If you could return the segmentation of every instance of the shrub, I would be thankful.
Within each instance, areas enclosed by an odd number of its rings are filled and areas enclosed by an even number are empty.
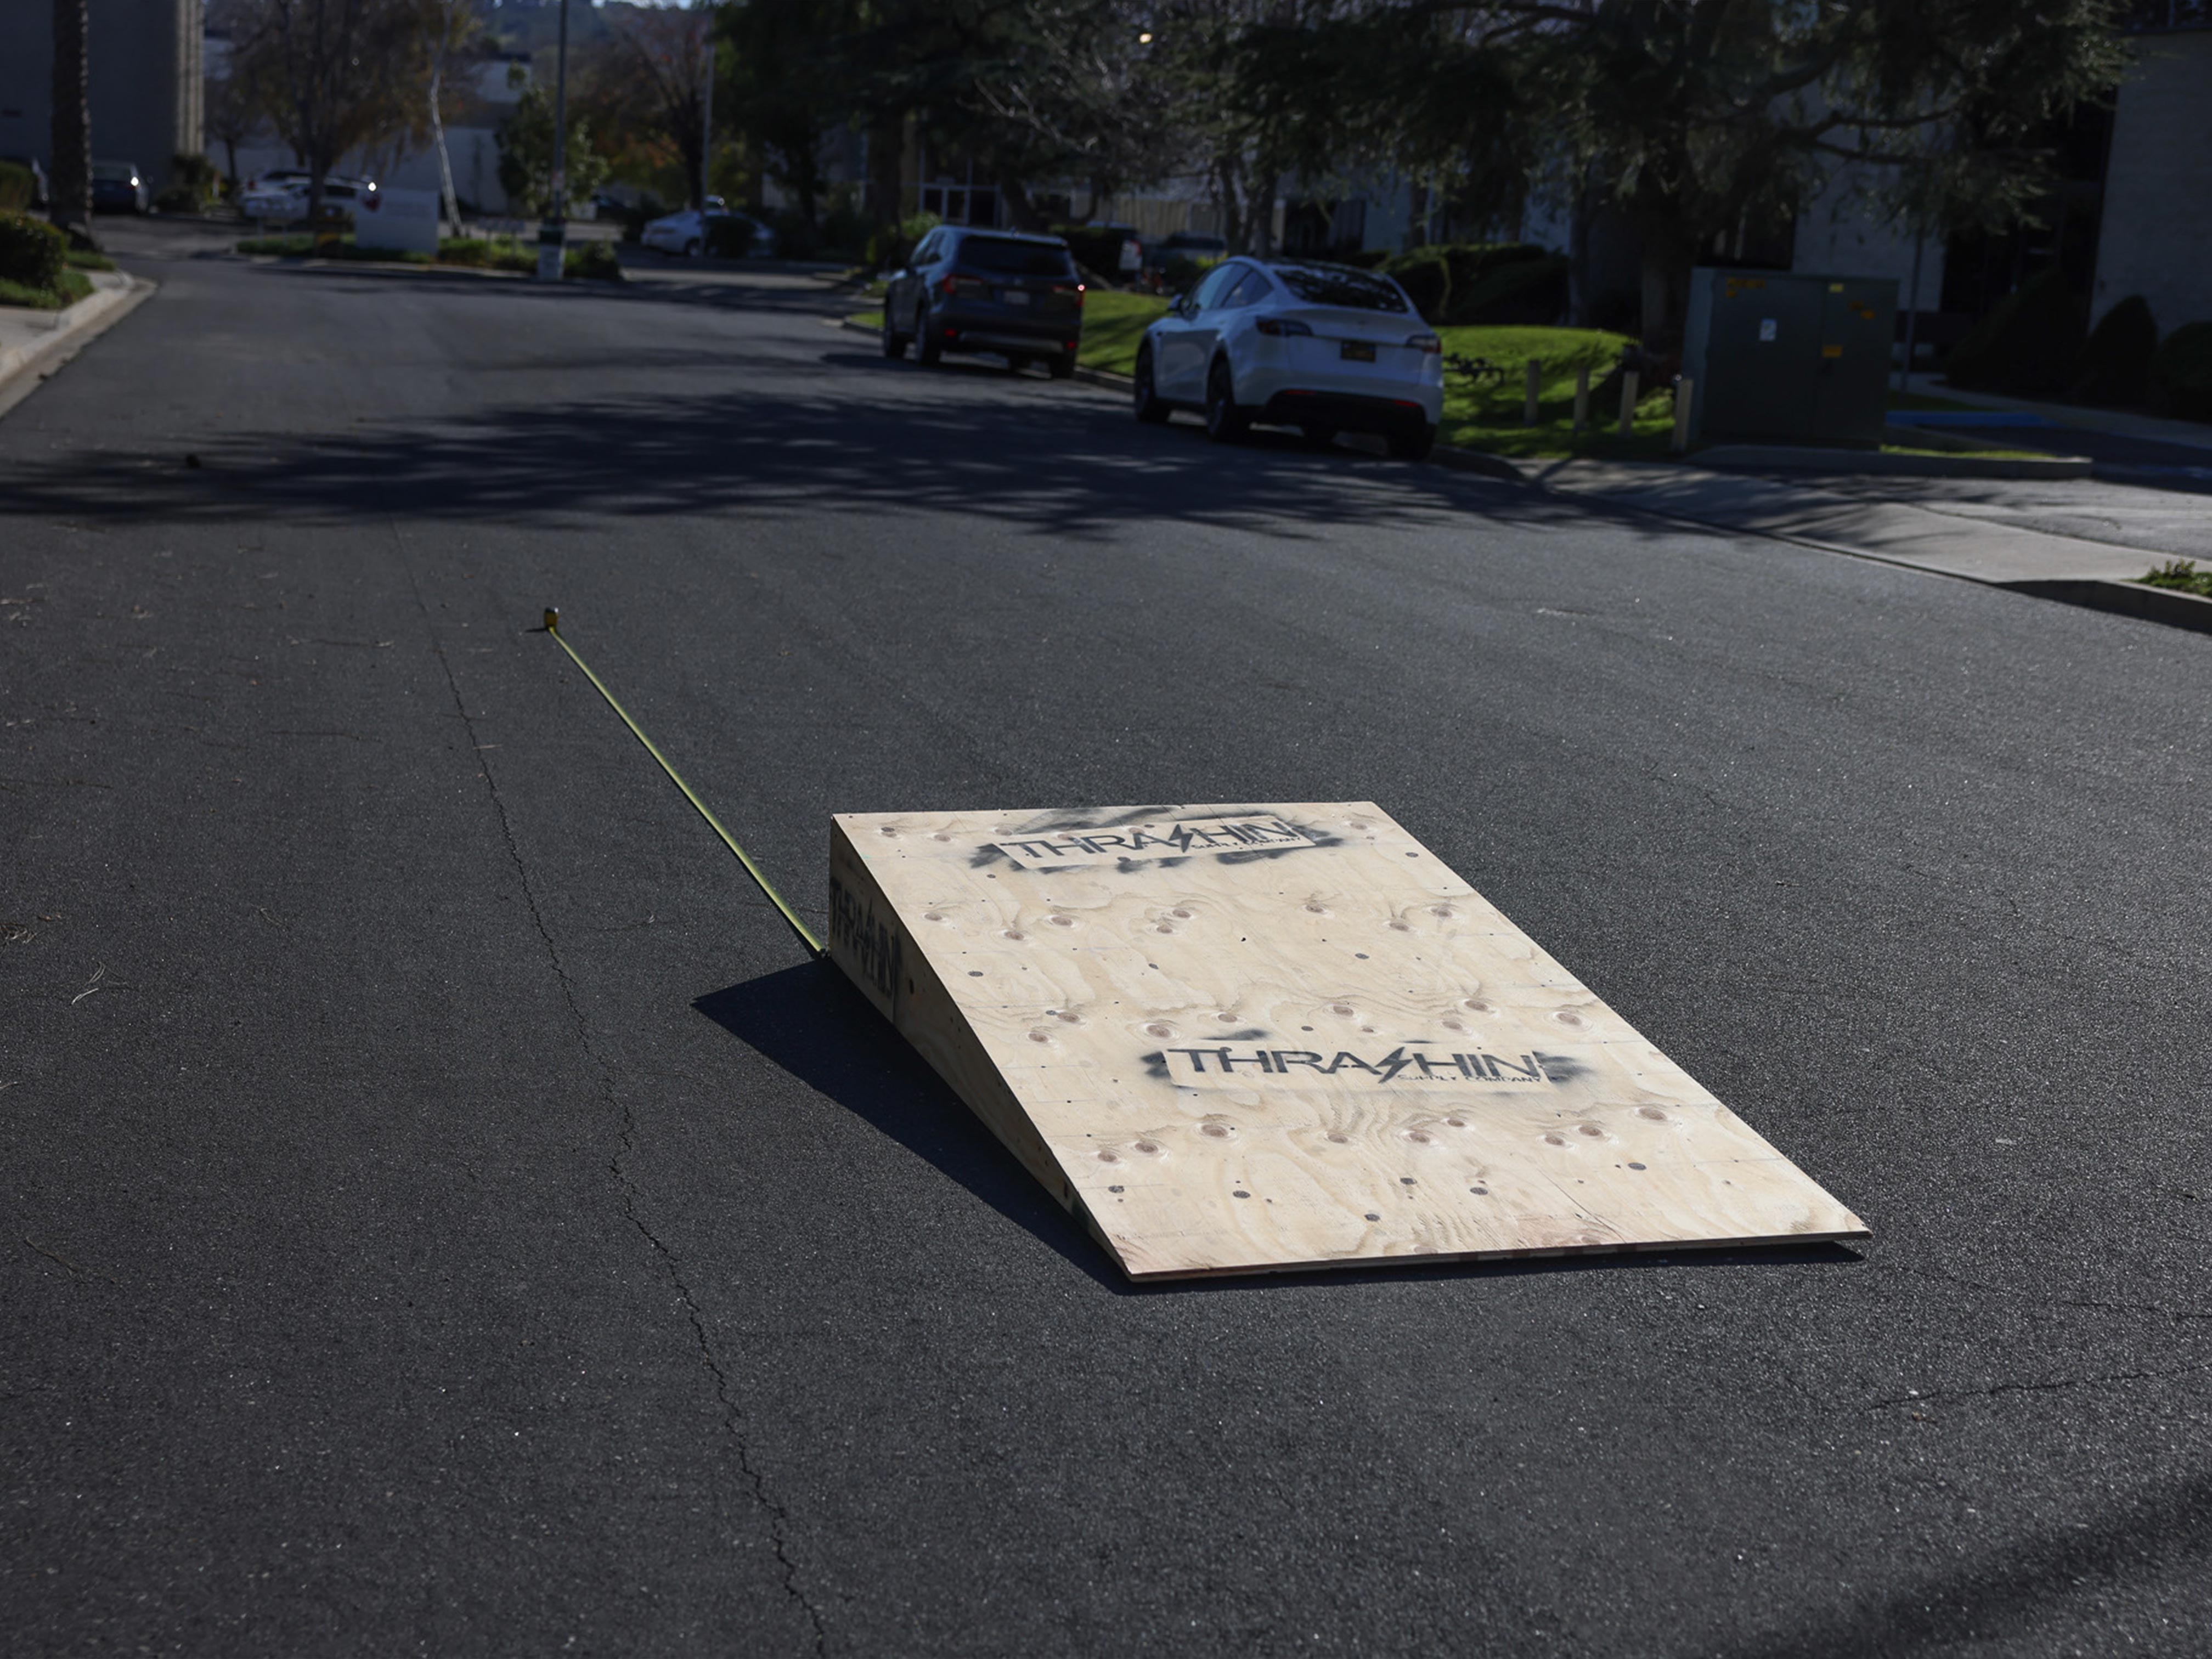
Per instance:
[[[2158,347],[2151,365],[2150,379],[2154,404],[2163,411],[2191,419],[2212,421],[2212,320],[2190,323],[2173,331]]]
[[[732,258],[741,258],[750,250],[753,236],[751,225],[745,220],[732,218],[707,220],[703,235],[703,252],[710,256]]]
[[[1395,278],[1422,317],[1432,322],[1440,321],[1445,312],[1452,285],[1450,267],[1441,250],[1423,247],[1385,262],[1382,270]]]
[[[905,264],[919,241],[942,222],[936,215],[918,212],[892,227],[879,230],[869,238],[865,249],[865,259],[873,269],[888,270]]]
[[[824,252],[835,257],[859,259],[868,244],[868,222],[851,191],[841,189],[834,193],[828,212],[822,221],[817,236],[808,252]],[[908,251],[935,222],[933,219],[907,243]],[[780,252],[787,258],[808,257],[808,253],[799,252],[780,245]]]
[[[37,179],[28,167],[13,162],[0,162],[0,212],[20,213],[30,208],[35,198]]]
[[[69,244],[62,231],[21,213],[0,213],[0,279],[38,289],[56,289],[65,268]]]
[[[1520,243],[1461,243],[1439,246],[1437,249],[1449,262],[1454,293],[1462,300],[1480,283],[1504,266],[1543,259],[1549,257],[1540,246]]]
[[[572,246],[565,253],[563,270],[566,277],[619,282],[624,280],[618,257],[612,243],[593,240]]]
[[[1566,307],[1570,263],[1564,256],[1547,255],[1538,250],[1534,257],[1498,261],[1463,287],[1455,276],[1447,320],[1454,324],[1547,325],[1555,323]]]
[[[818,224],[810,224],[803,213],[796,208],[784,208],[768,216],[768,222],[775,233],[779,257],[793,258],[809,258],[814,257],[823,246],[823,233]],[[866,240],[864,234],[860,240],[864,247]]]
[[[1159,268],[1162,289],[1168,293],[1178,295],[1188,292],[1218,260],[1195,258],[1188,255],[1178,253],[1169,258]]]
[[[1120,283],[1127,279],[1121,267],[1121,249],[1132,233],[1124,230],[1066,224],[1053,226],[1052,233],[1064,239],[1078,264],[1105,283]]]
[[[205,155],[179,154],[172,158],[171,181],[156,199],[155,205],[164,212],[193,213],[200,211],[220,198],[221,177],[212,162]]]
[[[1946,375],[1954,385],[2017,395],[2063,390],[2070,381],[2070,371],[2084,344],[2084,331],[2080,302],[2067,289],[2063,273],[2054,266],[2038,274],[2005,297],[1954,348],[1946,363]]]
[[[2091,403],[2131,404],[2144,402],[2148,396],[2150,368],[2158,342],[2157,328],[2146,299],[2131,295],[2111,308],[2091,331],[2074,366],[2070,395]]]

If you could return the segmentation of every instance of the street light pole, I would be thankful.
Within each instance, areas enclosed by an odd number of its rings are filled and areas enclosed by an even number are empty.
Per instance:
[[[536,279],[543,283],[562,281],[565,246],[565,153],[566,134],[565,92],[568,24],[568,0],[560,0],[556,63],[556,87],[549,216],[541,222]]]
[[[705,220],[711,188],[711,161],[713,138],[713,100],[715,60],[715,50],[711,0],[702,0],[697,9],[702,12],[704,34],[704,85],[702,95],[702,149],[699,210],[702,215],[702,236],[704,240]]]

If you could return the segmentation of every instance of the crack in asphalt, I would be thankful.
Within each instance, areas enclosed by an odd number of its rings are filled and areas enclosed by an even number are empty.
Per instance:
[[[1902,1406],[1921,1406],[1942,1400],[1986,1399],[2009,1393],[2035,1393],[2061,1391],[2079,1387],[2160,1379],[2212,1370],[2212,1361],[2166,1369],[2109,1373],[2039,1382],[1997,1383],[1982,1389],[1939,1389],[1872,1401],[1865,1409],[1877,1410]]]
[[[812,1632],[814,1652],[826,1654],[826,1627],[820,1610],[799,1583],[797,1567],[787,1550],[790,1511],[769,1492],[764,1476],[754,1463],[742,1409],[715,1355],[702,1311],[674,1253],[650,1226],[638,1207],[638,1188],[627,1167],[636,1145],[635,1109],[616,1091],[612,1074],[594,1046],[574,986],[542,914],[490,764],[478,750],[477,759],[507,854],[520,884],[525,902],[576,1030],[578,1043],[599,1077],[600,1094],[617,1120],[617,1146],[606,1165],[620,1194],[623,1214],[651,1249],[674,1291],[687,1319],[698,1354],[708,1375],[738,1464],[757,1504],[769,1518],[769,1539],[784,1591],[803,1613]],[[472,747],[477,746],[477,731],[410,568],[409,580],[429,641]]]

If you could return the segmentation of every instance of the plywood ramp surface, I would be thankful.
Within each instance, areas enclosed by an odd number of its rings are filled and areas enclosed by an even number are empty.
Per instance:
[[[1295,1269],[1406,1257],[1481,1258],[1862,1237],[1865,1225],[1638,1033],[1375,805],[1339,803],[836,817],[832,826],[830,954],[1048,1189],[1083,1217],[1129,1275],[1138,1279]]]

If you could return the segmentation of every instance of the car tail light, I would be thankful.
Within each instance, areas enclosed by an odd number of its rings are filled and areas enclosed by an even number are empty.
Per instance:
[[[1084,304],[1085,289],[1083,284],[1054,283],[1049,291],[1056,295],[1073,295],[1075,309],[1081,310]]]
[[[1272,337],[1310,337],[1314,331],[1309,325],[1295,319],[1275,317],[1263,317],[1256,319],[1255,326],[1261,333]]]
[[[1425,354],[1439,354],[1442,348],[1439,337],[1433,333],[1423,332],[1409,336],[1404,343],[1407,346]]]
[[[980,279],[970,276],[954,274],[945,276],[939,285],[940,292],[948,297],[975,297],[981,295],[985,292],[987,285]]]

